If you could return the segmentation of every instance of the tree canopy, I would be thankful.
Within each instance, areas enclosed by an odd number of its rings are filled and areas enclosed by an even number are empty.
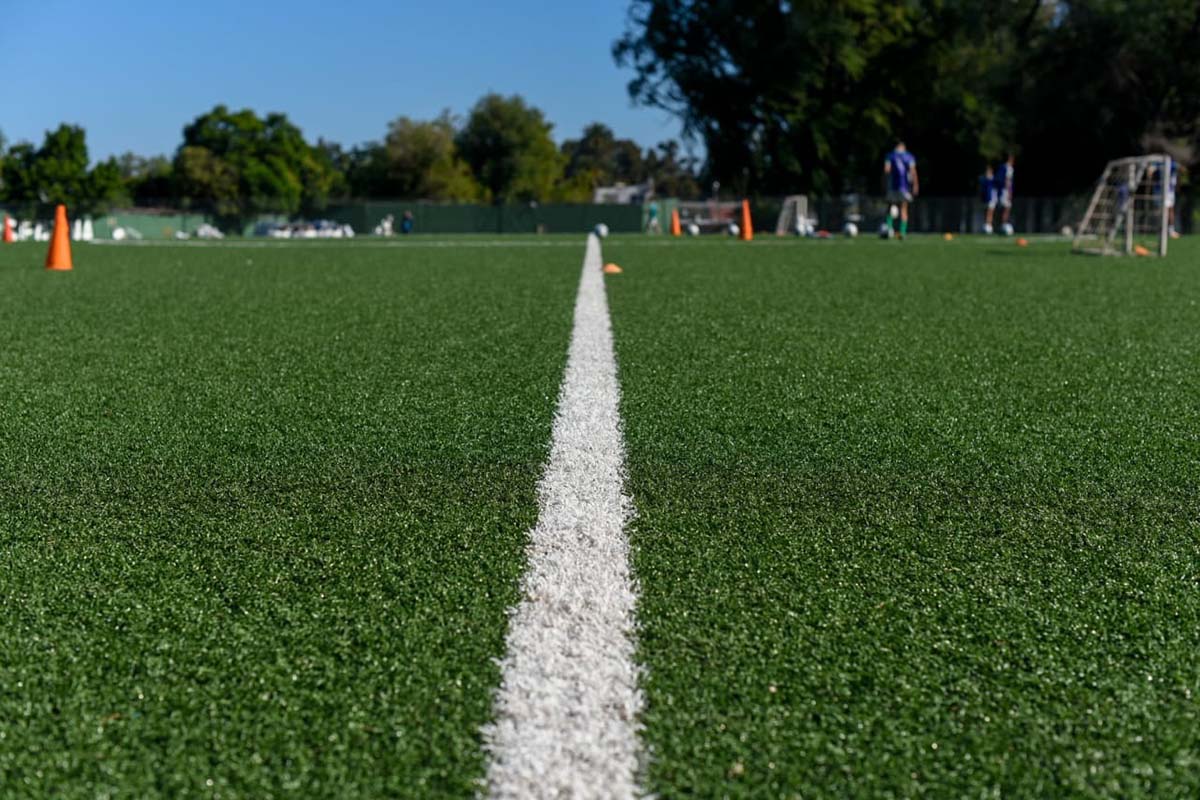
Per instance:
[[[248,108],[234,113],[221,104],[186,126],[174,163],[179,197],[208,209],[219,217],[240,220],[260,213],[295,214],[316,214],[343,191],[344,181],[327,152],[308,143],[299,129],[282,114],[272,113],[261,118]]]
[[[115,158],[103,161],[90,168],[85,132],[81,127],[63,124],[53,131],[47,131],[41,146],[37,148],[26,142],[16,143],[0,159],[0,191],[5,201],[26,213],[34,213],[60,202],[85,212],[101,210],[128,200]]]
[[[1022,186],[1030,192],[1070,192],[1087,186],[1105,160],[1151,147],[1171,146],[1177,158],[1190,159],[1200,131],[1200,48],[1196,48],[1200,8],[1193,0],[864,0],[633,0],[626,32],[614,46],[616,62],[634,69],[628,92],[636,102],[678,114],[688,135],[703,142],[707,150],[706,175],[745,193],[832,192],[876,187],[880,160],[895,138],[904,138],[923,159],[923,184],[939,193],[968,192],[983,163],[1014,149],[1023,159]]]
[[[682,154],[678,142],[664,142],[643,151],[633,140],[621,138],[599,121],[586,126],[580,137],[556,145],[546,114],[520,97],[489,94],[479,100],[464,120],[447,111],[428,121],[400,115],[389,123],[382,139],[346,148],[322,138],[311,144],[285,114],[236,110],[219,105],[195,118],[182,129],[182,140],[172,156],[145,156],[129,152],[90,167],[83,129],[65,125],[49,133],[40,149],[25,141],[6,149],[0,138],[0,202],[34,213],[59,200],[84,213],[129,203],[144,207],[175,207],[212,213],[225,224],[237,225],[260,214],[317,216],[333,202],[376,199],[443,202],[590,202],[596,186],[653,180],[660,192],[691,197],[697,193],[697,160]]]
[[[518,95],[504,97],[497,94],[487,94],[475,104],[457,138],[458,149],[492,199],[498,202],[528,201],[550,198],[562,173],[562,158],[551,136],[552,126],[546,119],[542,111],[528,104]]]

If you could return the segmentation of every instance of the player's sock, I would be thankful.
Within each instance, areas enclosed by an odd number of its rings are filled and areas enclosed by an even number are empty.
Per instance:
[[[889,233],[893,233],[895,230],[895,218],[890,214],[886,217],[886,222]]]
[[[908,223],[907,219],[902,219],[900,223],[900,233],[901,237],[905,237],[907,235]]]

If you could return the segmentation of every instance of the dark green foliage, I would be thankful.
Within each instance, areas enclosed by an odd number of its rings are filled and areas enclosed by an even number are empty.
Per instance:
[[[906,242],[681,242],[669,248],[611,240],[604,255],[626,271],[608,284],[622,385],[631,488],[638,509],[632,528],[648,706],[649,789],[663,797],[1022,797],[1156,798],[1200,795],[1200,407],[1200,309],[1196,243],[1184,240],[1165,261],[1071,257],[1064,246],[917,240]]]
[[[611,128],[601,123],[593,123],[585,128],[580,139],[564,141],[561,149],[566,162],[564,174],[568,180],[580,175],[587,177],[593,185],[606,185],[621,182],[629,184],[642,182],[647,176],[642,153],[636,142],[628,139],[617,139]]]
[[[171,161],[163,156],[143,157],[128,151],[117,159],[119,171],[134,205],[143,207],[170,206],[178,201]]]
[[[4,380],[0,382],[0,774],[0,797],[472,797],[483,768],[477,729],[489,717],[509,605],[516,601],[525,537],[537,514],[534,490],[547,454],[582,248],[388,249],[316,246],[304,248],[89,248],[69,274],[40,270],[43,245],[0,247],[0,307]]]
[[[1189,0],[1152,1],[945,0],[825,2],[817,0],[633,0],[627,34],[613,47],[616,59],[636,72],[628,90],[635,101],[678,113],[689,131],[707,145],[709,174],[741,193],[829,192],[876,189],[880,159],[895,137],[905,138],[913,151],[926,157],[922,165],[927,190],[945,195],[970,191],[983,163],[1013,147],[1030,163],[1021,176],[1022,191],[1033,194],[1075,192],[1091,184],[1105,160],[1168,145],[1179,160],[1191,161],[1200,142],[1200,47],[1200,6]]]
[[[679,142],[669,140],[659,143],[656,149],[647,149],[644,160],[645,170],[649,178],[654,180],[656,194],[661,197],[672,197],[686,199],[694,199],[700,197],[701,193],[698,182],[699,160],[690,154],[681,154]]]
[[[547,121],[542,111],[530,105],[519,95],[504,97],[497,94],[489,94],[480,99],[472,109],[457,139],[458,149],[482,185],[496,202],[530,201],[548,198],[562,173],[562,158],[551,137],[552,124]]]
[[[90,169],[85,131],[80,127],[63,124],[53,131],[47,131],[42,146],[37,148],[27,142],[14,145],[0,161],[0,200],[25,214],[51,215],[53,206],[61,203],[67,205],[72,214],[102,211],[126,200],[127,196],[117,163],[112,158]]]
[[[248,108],[234,113],[221,104],[184,127],[184,140],[175,157],[174,168],[177,192],[195,207],[210,211],[227,225],[234,226],[261,213],[317,215],[332,198],[343,193],[344,179],[325,150],[311,145],[304,139],[301,131],[282,114],[269,114],[261,118]]]
[[[481,199],[483,191],[458,151],[455,142],[457,128],[453,117],[448,111],[431,121],[420,121],[401,116],[391,122],[380,152],[371,156],[384,166],[380,185],[371,187],[376,196],[444,201],[475,201]]]
[[[1194,164],[1200,153],[1200,6],[1189,0],[1139,0],[1132,2],[1088,0],[1070,3],[1061,23],[1039,34],[1039,46],[1026,51],[1007,101],[1015,118],[1026,171],[1040,175],[1047,193],[1061,193],[1097,178],[1094,166],[1115,154],[1168,150],[1177,160]]]

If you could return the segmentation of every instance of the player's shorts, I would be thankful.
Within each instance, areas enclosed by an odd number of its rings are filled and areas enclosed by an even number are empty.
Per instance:
[[[1169,209],[1175,207],[1175,191],[1168,191],[1166,195],[1165,207]]]
[[[1012,194],[1007,190],[1001,190],[998,199],[998,203],[1001,208],[1010,209],[1012,206]]]
[[[886,200],[889,203],[911,203],[913,199],[912,193],[908,191],[891,189],[888,193]]]

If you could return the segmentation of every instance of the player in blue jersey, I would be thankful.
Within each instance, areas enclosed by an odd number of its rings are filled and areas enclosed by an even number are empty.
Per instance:
[[[893,207],[898,210],[899,222],[899,237],[903,239],[907,235],[909,205],[919,192],[919,181],[915,156],[908,152],[904,141],[898,141],[894,149],[886,156],[883,169],[887,198],[890,207],[887,221],[889,232],[896,233],[896,216],[892,211]]]
[[[993,221],[994,213],[998,200],[998,195],[993,168],[989,165],[985,168],[985,172],[979,179],[980,199],[986,206],[984,229],[985,234],[993,234]]]
[[[1011,152],[995,172],[994,183],[997,196],[997,203],[1001,209],[1002,229],[1006,235],[1012,235],[1013,229],[1010,220],[1013,198],[1015,163],[1015,156]]]

